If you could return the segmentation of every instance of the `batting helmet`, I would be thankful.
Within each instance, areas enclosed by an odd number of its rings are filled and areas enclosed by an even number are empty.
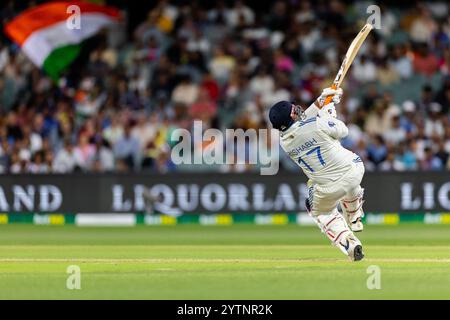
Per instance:
[[[290,127],[295,121],[291,117],[292,106],[290,102],[286,101],[280,101],[272,106],[269,112],[269,118],[273,128],[283,131]]]

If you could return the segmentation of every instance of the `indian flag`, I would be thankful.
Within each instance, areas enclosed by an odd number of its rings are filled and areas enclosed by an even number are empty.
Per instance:
[[[79,54],[83,40],[93,36],[103,28],[119,21],[120,13],[116,8],[91,3],[75,1],[65,2],[59,1],[42,4],[26,10],[20,14],[5,26],[5,33],[15,42],[19,45],[23,51],[35,65],[41,68],[49,75],[53,78],[57,79],[61,71],[65,69]],[[79,28],[72,28],[69,21],[76,21],[73,19],[79,19]],[[70,7],[76,11],[68,10]]]

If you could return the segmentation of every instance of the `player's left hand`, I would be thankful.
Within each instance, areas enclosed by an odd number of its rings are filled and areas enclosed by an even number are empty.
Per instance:
[[[317,101],[318,101],[318,103],[321,108],[324,107],[324,103],[327,97],[331,95],[332,95],[332,102],[335,106],[336,105],[340,103],[343,92],[342,88],[334,89],[333,89],[330,87],[328,87],[323,90],[320,96]]]

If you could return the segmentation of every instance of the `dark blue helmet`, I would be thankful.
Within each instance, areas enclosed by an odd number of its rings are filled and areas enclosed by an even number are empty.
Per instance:
[[[272,106],[269,112],[269,118],[273,128],[283,131],[290,127],[295,121],[292,119],[291,114],[292,106],[290,102],[286,101],[280,101]]]

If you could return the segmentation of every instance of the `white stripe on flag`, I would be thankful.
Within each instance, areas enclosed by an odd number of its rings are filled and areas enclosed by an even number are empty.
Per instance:
[[[27,38],[22,47],[22,49],[34,64],[35,64],[41,68],[45,60],[53,50],[67,45],[80,43],[84,40],[94,35],[102,28],[115,22],[111,17],[102,13],[87,13],[80,16],[80,29],[69,29],[66,24],[66,21],[56,23],[50,26],[38,30],[34,32]]]

